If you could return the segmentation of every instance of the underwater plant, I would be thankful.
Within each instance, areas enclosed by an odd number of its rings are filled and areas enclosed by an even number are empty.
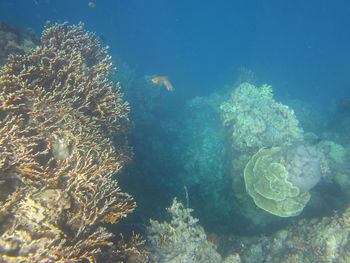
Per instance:
[[[86,32],[81,24],[71,26],[66,23],[47,26],[41,37],[41,44],[23,55],[10,56],[7,63],[0,70],[0,186],[2,190],[0,197],[0,261],[5,262],[126,262],[130,258],[138,258],[140,263],[148,257],[141,250],[143,242],[139,236],[133,236],[128,243],[122,237],[115,246],[111,240],[112,235],[103,223],[111,223],[115,224],[132,212],[135,206],[131,196],[121,191],[114,177],[121,169],[131,153],[127,143],[129,105],[123,101],[119,87],[112,84],[108,79],[108,74],[113,68],[106,48],[101,48],[97,37],[92,33]]]

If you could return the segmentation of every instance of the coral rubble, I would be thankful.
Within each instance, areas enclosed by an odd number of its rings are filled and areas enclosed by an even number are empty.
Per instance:
[[[102,48],[94,34],[85,31],[82,24],[71,26],[66,23],[48,26],[42,34],[40,45],[22,55],[10,56],[7,63],[0,70],[0,184],[1,190],[0,227],[0,262],[125,262],[131,257],[140,261],[146,256],[139,249],[143,242],[138,236],[133,236],[128,244],[122,238],[112,250],[111,234],[102,223],[117,223],[134,209],[135,205],[130,195],[121,192],[113,176],[120,170],[130,154],[126,139],[128,128],[128,104],[123,102],[119,87],[115,87],[108,81],[108,74],[113,68],[106,49]]]

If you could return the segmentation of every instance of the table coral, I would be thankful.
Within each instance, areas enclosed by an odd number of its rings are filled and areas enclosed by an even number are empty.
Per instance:
[[[0,198],[1,205],[0,214],[0,261],[9,262],[126,262],[128,257],[145,256],[138,250],[143,242],[138,236],[132,238],[129,245],[121,240],[116,250],[112,249],[111,235],[102,223],[117,223],[134,209],[135,205],[130,195],[121,192],[113,176],[119,171],[131,153],[127,144],[128,119],[129,105],[123,101],[120,89],[108,81],[108,74],[113,68],[106,49],[101,47],[95,35],[84,30],[82,24],[71,26],[65,23],[48,26],[42,34],[40,45],[23,55],[10,56],[7,63],[0,70],[0,187],[8,189]]]

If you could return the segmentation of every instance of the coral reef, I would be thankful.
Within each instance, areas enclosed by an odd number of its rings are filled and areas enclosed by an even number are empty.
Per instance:
[[[9,26],[0,20],[0,65],[5,63],[8,55],[13,54],[24,54],[28,50],[34,47],[39,43],[39,39],[37,39],[32,30],[28,29],[23,31],[24,30],[19,30]]]
[[[266,262],[273,263],[313,263],[317,262],[328,263],[344,263],[349,262],[350,258],[349,246],[350,218],[350,207],[341,213],[334,213],[332,216],[320,218],[294,220],[291,225],[270,235],[248,236],[222,235],[219,248],[223,255],[227,255],[225,259],[221,261],[216,251],[216,247],[206,241],[204,230],[198,224],[198,220],[191,216],[192,209],[187,209],[175,199],[171,207],[168,209],[171,214],[171,221],[160,223],[157,221],[151,221],[151,226],[148,227],[152,255],[154,262],[179,262],[183,263],[188,262],[198,262],[247,263],[262,263]],[[202,256],[201,261],[196,259]],[[205,248],[201,251],[199,248]],[[211,258],[208,253],[212,254]]]
[[[193,210],[185,207],[175,199],[174,199],[171,207],[167,209],[170,214],[171,218],[170,222],[165,222],[161,223],[152,219],[150,225],[147,229],[148,235],[150,242],[150,257],[153,262],[164,263],[201,263],[205,262],[216,263],[221,263],[221,256],[216,252],[214,244],[208,241],[204,230],[198,223],[198,219],[194,218],[190,214]]]
[[[128,243],[121,238],[116,247],[112,248],[111,234],[102,223],[117,223],[134,209],[135,205],[130,195],[121,192],[113,176],[121,169],[124,163],[131,155],[126,138],[128,130],[128,104],[123,102],[119,87],[115,87],[108,79],[108,74],[113,68],[106,49],[102,48],[94,34],[84,31],[82,24],[71,26],[65,23],[46,27],[41,38],[41,45],[22,55],[10,56],[7,63],[0,70],[0,183],[1,193],[0,224],[1,228],[0,245],[0,261],[5,262],[125,262],[130,258],[138,257],[139,262],[147,256],[139,249],[143,242],[139,236],[134,236]]]
[[[228,139],[232,143],[231,152],[231,167],[232,187],[234,191],[235,202],[241,215],[250,220],[253,225],[261,226],[270,224],[277,221],[272,217],[267,215],[263,211],[255,209],[254,204],[266,211],[281,217],[296,216],[301,212],[310,198],[308,191],[319,182],[324,168],[324,159],[318,149],[307,144],[304,134],[292,109],[274,100],[271,86],[263,85],[259,88],[249,83],[242,83],[231,92],[230,99],[220,105],[222,124],[227,127]],[[243,191],[246,187],[249,196]],[[249,200],[253,196],[254,203]],[[317,144],[317,139],[312,142]]]
[[[265,85],[258,88],[248,83],[241,83],[231,94],[230,99],[221,105],[222,117],[223,124],[228,127],[231,137],[233,148],[241,152],[248,152],[253,153],[263,147],[279,146],[285,143],[293,142],[302,139],[303,132],[299,125],[293,111],[286,106],[276,102],[273,98],[272,90],[271,86]]]
[[[275,215],[283,217],[296,216],[301,212],[310,198],[309,190],[317,184],[325,170],[325,162],[324,157],[317,147],[301,143],[295,143],[291,145],[282,147],[274,147],[266,149],[260,149],[248,162],[244,170],[244,178],[248,194],[253,198],[256,205],[265,210]]]
[[[269,236],[253,237],[246,237],[230,236],[225,239],[225,247],[226,253],[239,253],[242,263],[262,263],[266,262],[275,263],[313,263],[317,262],[328,263],[343,263],[350,262],[349,242],[350,220],[350,210],[349,208],[344,212],[328,217],[309,219],[304,219],[294,222],[294,224]]]

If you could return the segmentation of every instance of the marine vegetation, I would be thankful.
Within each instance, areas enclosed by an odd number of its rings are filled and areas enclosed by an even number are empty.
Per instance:
[[[143,242],[139,236],[135,235],[127,242],[121,237],[115,246],[110,239],[114,235],[108,231],[104,223],[117,223],[133,211],[135,204],[131,196],[121,191],[114,177],[121,169],[131,154],[126,138],[129,124],[128,114],[130,106],[123,101],[119,86],[114,86],[108,79],[108,75],[113,68],[106,48],[101,48],[98,39],[94,34],[85,31],[82,24],[71,26],[66,23],[47,26],[41,37],[42,44],[22,55],[10,56],[7,62],[0,70],[0,262],[126,262],[132,258],[134,263],[146,260],[146,255],[141,248]]]

